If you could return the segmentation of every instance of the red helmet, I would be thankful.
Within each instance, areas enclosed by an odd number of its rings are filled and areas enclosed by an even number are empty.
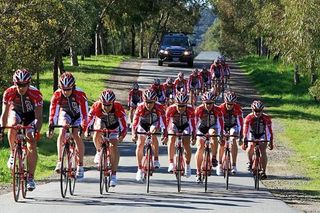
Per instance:
[[[262,111],[264,109],[264,105],[261,101],[257,100],[255,100],[251,105],[252,110],[257,111]]]
[[[209,92],[204,93],[202,96],[202,101],[205,102],[211,102],[215,101],[216,95],[215,97],[214,93],[209,91]]]
[[[29,71],[26,69],[19,69],[17,70],[16,70],[13,76],[13,81],[15,84],[24,83],[30,83],[31,79],[31,75]]]
[[[235,103],[237,101],[237,97],[235,93],[231,91],[229,91],[225,94],[224,98],[224,102],[227,103]]]
[[[115,101],[116,98],[114,92],[110,89],[106,89],[108,90],[104,90],[100,96],[100,100],[104,105],[109,104]]]
[[[60,77],[59,82],[59,86],[61,89],[65,89],[72,88],[75,86],[75,79],[71,73],[70,72],[67,72],[63,73]]]
[[[144,91],[143,96],[144,101],[155,101],[157,100],[157,96],[155,92],[153,91],[155,90],[148,89]]]
[[[178,92],[175,99],[178,104],[187,104],[189,99],[189,97],[186,93],[182,92]]]

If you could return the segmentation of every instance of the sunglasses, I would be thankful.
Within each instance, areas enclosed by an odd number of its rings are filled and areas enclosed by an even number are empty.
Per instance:
[[[178,104],[177,106],[180,108],[186,107],[186,105],[184,104]]]
[[[254,110],[255,113],[261,113],[263,111],[261,110]]]
[[[66,88],[61,90],[65,91],[71,91],[73,89],[71,88]]]
[[[21,84],[17,84],[16,83],[17,87],[23,88],[21,87],[27,87],[28,85],[28,83],[23,83]]]
[[[146,101],[147,104],[152,104],[156,102],[153,101]]]
[[[102,104],[106,107],[109,107],[113,104]]]
[[[206,105],[210,105],[214,104],[214,102],[205,102]]]
[[[227,103],[226,105],[231,106],[235,105],[232,103]]]

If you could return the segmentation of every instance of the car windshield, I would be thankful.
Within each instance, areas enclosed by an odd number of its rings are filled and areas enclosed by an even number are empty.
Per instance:
[[[188,43],[188,39],[185,37],[164,37],[162,45],[165,46],[186,46],[190,45]]]

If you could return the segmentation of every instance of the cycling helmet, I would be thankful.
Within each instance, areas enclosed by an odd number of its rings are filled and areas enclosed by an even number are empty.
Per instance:
[[[136,82],[134,82],[132,86],[132,89],[137,90],[139,89],[139,84]]]
[[[31,79],[31,75],[29,71],[26,69],[19,69],[17,70],[16,70],[13,76],[13,81],[15,84],[24,83],[30,83]]]
[[[215,97],[214,93],[209,91],[209,92],[204,93],[202,96],[202,101],[205,102],[213,102],[214,101],[216,97]]]
[[[177,94],[175,100],[176,98],[176,102],[179,104],[187,104],[189,99],[189,96],[185,93],[181,92],[177,92],[179,93]]]
[[[178,74],[178,78],[181,79],[185,78],[184,77],[184,73],[183,72],[179,72]]]
[[[236,94],[234,92],[230,91],[229,91],[225,94],[224,98],[224,102],[228,103],[232,103],[236,102],[237,98]]]
[[[194,69],[191,74],[191,76],[197,76],[198,74],[198,69]]]
[[[257,100],[255,100],[251,105],[252,110],[257,111],[262,111],[264,109],[264,105],[261,101]]]
[[[59,87],[62,89],[73,88],[75,85],[75,80],[73,76],[70,72],[66,72],[64,73],[60,76],[59,83]]]
[[[199,71],[202,72],[207,72],[207,67],[206,66],[202,66],[204,67]]]
[[[154,83],[153,84],[158,86],[159,84],[160,86],[160,79],[154,79]]]
[[[106,89],[108,90],[104,90],[101,94],[100,97],[100,101],[105,105],[109,104],[115,101],[116,98],[114,92],[110,89]]]
[[[171,85],[172,83],[173,85],[173,79],[169,77],[168,79],[167,77],[166,83]]]
[[[144,101],[155,101],[157,100],[157,96],[155,92],[153,91],[155,90],[148,89],[144,91],[143,96]]]

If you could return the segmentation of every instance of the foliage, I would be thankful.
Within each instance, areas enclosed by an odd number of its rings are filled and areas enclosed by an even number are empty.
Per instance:
[[[320,79],[318,79],[313,86],[309,88],[309,92],[312,97],[313,97],[318,101],[320,101]]]

